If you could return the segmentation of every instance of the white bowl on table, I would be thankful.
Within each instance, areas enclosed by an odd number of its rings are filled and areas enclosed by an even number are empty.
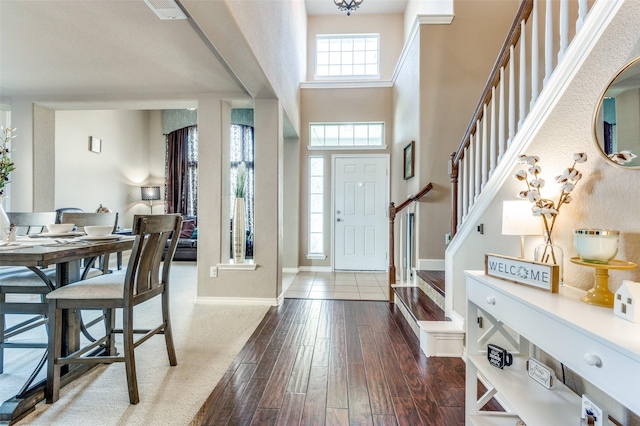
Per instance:
[[[113,230],[113,225],[94,225],[92,226],[85,226],[84,229],[85,233],[89,236],[95,237],[102,236],[107,236],[111,234]]]
[[[66,224],[50,224],[46,225],[48,232],[54,234],[58,234],[69,233],[73,230],[75,225],[74,224],[70,224],[64,223]]]

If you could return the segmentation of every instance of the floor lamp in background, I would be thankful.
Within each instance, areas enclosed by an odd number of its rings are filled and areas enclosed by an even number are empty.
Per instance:
[[[521,253],[520,258],[524,260],[524,236],[537,236],[542,235],[542,222],[541,217],[532,215],[532,204],[527,201],[514,200],[516,201],[503,201],[503,207],[502,230],[502,235],[518,235],[521,239]]]
[[[153,214],[153,201],[161,199],[160,194],[160,186],[142,186],[141,189],[141,196],[142,200],[149,201],[150,208],[151,210],[151,214]]]

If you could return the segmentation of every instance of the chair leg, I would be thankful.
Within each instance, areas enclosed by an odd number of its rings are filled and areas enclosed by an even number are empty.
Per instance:
[[[56,300],[49,300],[49,319],[48,344],[47,367],[47,378],[45,392],[46,402],[50,404],[55,402],[59,399],[60,385],[60,372],[61,366],[55,361],[61,356],[62,340],[62,310],[57,308]]]
[[[129,394],[130,402],[132,404],[137,404],[139,401],[139,397],[136,372],[134,348],[133,317],[133,306],[123,307],[123,323],[124,359],[126,371]]]
[[[115,335],[112,330],[115,328],[115,309],[106,309],[103,311],[105,326],[105,332],[107,337],[108,353],[109,356],[116,356]]]
[[[165,291],[162,295],[162,307],[163,323],[165,324],[164,333],[165,339],[168,355],[169,361],[171,366],[177,366],[177,358],[174,345],[172,331],[170,316],[169,301],[168,293]]]

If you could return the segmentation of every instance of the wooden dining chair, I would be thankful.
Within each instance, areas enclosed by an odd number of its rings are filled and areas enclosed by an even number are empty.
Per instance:
[[[117,229],[118,219],[118,213],[114,212],[108,213],[90,213],[71,211],[62,211],[60,217],[60,223],[67,224],[73,223],[79,232],[82,232],[85,226],[106,225],[113,225],[112,234]],[[103,273],[109,273],[109,255],[104,255],[99,262],[99,269],[101,269]]]
[[[156,334],[164,334],[170,366],[178,365],[173,340],[170,317],[169,285],[171,265],[179,237],[182,219],[180,215],[168,215],[153,215],[135,216],[132,230],[135,240],[125,275],[121,273],[108,274],[67,285],[48,294],[50,322],[46,388],[45,393],[47,403],[53,403],[59,399],[61,366],[69,364],[90,364],[124,362],[126,371],[130,403],[136,405],[139,401],[136,371],[135,348]],[[105,336],[71,354],[63,354],[63,330],[62,309],[99,309],[107,312],[106,331]],[[161,297],[162,321],[156,328],[142,330],[134,328],[134,307],[157,296]],[[116,355],[115,338],[116,333],[122,333],[124,344],[122,355]],[[123,309],[123,329],[115,329],[115,309]],[[162,262],[163,251],[168,240],[169,251]],[[87,355],[97,350],[102,352],[98,356]],[[144,334],[135,341],[134,334]]]
[[[48,307],[44,296],[54,289],[55,275],[55,267],[44,270],[39,268],[11,267],[0,267],[0,375],[4,370],[4,350],[10,348],[46,348],[47,344],[44,339],[40,341],[25,341],[14,339],[19,335],[40,326],[47,324]],[[22,236],[40,233],[49,224],[55,223],[56,212],[7,212],[9,221],[16,226],[17,234]],[[7,328],[6,314],[19,315],[25,319]],[[39,299],[39,302],[29,300],[34,296]]]

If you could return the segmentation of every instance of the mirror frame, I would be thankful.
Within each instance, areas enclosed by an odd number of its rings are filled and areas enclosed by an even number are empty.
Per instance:
[[[594,141],[601,155],[606,161],[608,163],[626,170],[640,170],[640,165],[634,166],[627,166],[611,159],[606,153],[604,149],[604,143],[601,138],[602,133],[598,128],[602,121],[598,118],[602,115],[603,104],[607,93],[615,83],[618,78],[630,68],[640,63],[640,56],[630,61],[620,69],[608,83],[605,89],[602,93],[596,106],[592,122],[593,122],[593,131]],[[640,150],[634,154],[640,157]]]

